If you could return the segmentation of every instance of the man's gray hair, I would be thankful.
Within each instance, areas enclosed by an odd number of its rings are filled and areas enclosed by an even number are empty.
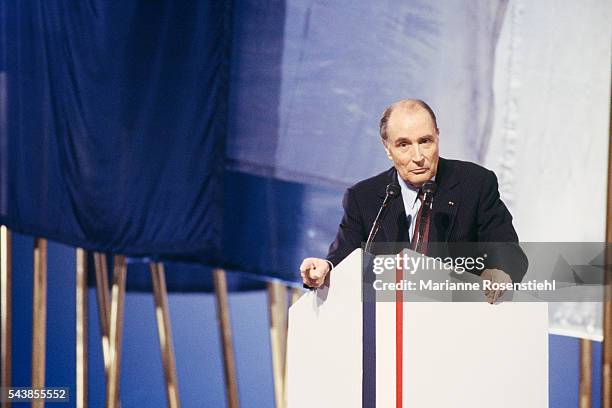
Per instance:
[[[404,99],[394,103],[386,108],[381,117],[379,127],[380,135],[383,140],[387,140],[388,136],[387,131],[388,122],[392,112],[399,107],[406,109],[408,111],[415,111],[421,109],[423,109],[428,112],[433,122],[437,131],[437,122],[436,117],[433,111],[429,105],[422,100],[418,99]]]

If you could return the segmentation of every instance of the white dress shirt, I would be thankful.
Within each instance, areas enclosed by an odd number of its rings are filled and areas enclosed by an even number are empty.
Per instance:
[[[398,172],[398,182],[400,186],[403,202],[408,224],[409,222],[409,236],[411,241],[413,240],[414,228],[415,230],[416,217],[421,206],[421,202],[418,197],[419,188],[413,186],[408,183],[401,178]],[[431,179],[435,181],[435,176]]]

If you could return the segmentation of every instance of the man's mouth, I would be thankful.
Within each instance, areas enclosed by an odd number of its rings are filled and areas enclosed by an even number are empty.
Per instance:
[[[417,174],[422,174],[428,171],[428,168],[417,168],[419,169],[415,169],[411,171],[412,173]]]

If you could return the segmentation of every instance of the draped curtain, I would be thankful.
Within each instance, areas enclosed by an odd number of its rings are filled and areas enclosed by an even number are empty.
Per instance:
[[[261,2],[253,0],[187,2],[128,0],[121,2],[48,0],[29,2],[1,2],[0,143],[0,221],[14,230],[93,250],[127,254],[136,262],[143,257],[168,260],[170,287],[176,274],[179,288],[200,287],[201,271],[217,265],[252,276],[298,281],[297,267],[302,256],[324,256],[343,212],[340,205],[343,188],[390,166],[381,148],[377,128],[378,116],[389,103],[406,96],[426,99],[438,113],[442,155],[478,161],[486,153],[493,112],[492,87],[495,47],[508,1],[452,0],[442,6],[425,0],[361,2],[327,2],[284,0]],[[185,261],[192,266],[194,281],[171,272],[185,269]]]

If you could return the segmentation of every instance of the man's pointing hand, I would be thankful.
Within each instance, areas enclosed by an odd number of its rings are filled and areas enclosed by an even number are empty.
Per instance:
[[[300,270],[302,279],[304,284],[308,286],[317,288],[321,286],[324,282],[327,275],[331,268],[330,264],[327,260],[318,258],[305,258],[302,262],[300,266]]]

